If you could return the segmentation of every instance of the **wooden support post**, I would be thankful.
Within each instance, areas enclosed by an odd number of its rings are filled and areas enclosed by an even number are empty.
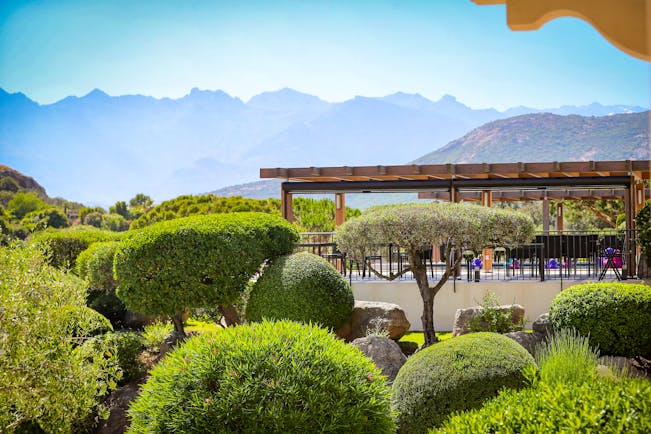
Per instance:
[[[559,202],[557,206],[557,211],[556,228],[558,232],[562,232],[563,230],[564,216],[563,202]]]
[[[636,274],[637,270],[635,268],[636,258],[635,227],[636,201],[636,190],[635,179],[632,175],[630,178],[630,182],[626,191],[625,198],[626,229],[625,234],[625,243],[624,243],[626,251],[621,253],[625,255],[624,260],[624,265],[626,266],[626,270],[622,270],[622,276],[625,280],[627,276]]]
[[[542,214],[543,230],[543,234],[548,236],[549,232],[550,219],[549,212],[549,200],[545,195],[545,197],[542,202]]]
[[[281,209],[282,217],[286,219],[286,220],[290,222],[294,222],[293,210],[292,199],[292,194],[288,192],[281,186]]]
[[[339,226],[345,222],[345,193],[335,193],[335,226]]]
[[[493,250],[489,248],[482,249],[482,256],[481,258],[484,271],[488,272],[492,272],[492,268]],[[488,207],[492,206],[492,190],[483,190],[481,194],[481,202],[483,206]]]

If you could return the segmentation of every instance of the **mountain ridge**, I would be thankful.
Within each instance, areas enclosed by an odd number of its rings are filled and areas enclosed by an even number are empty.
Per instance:
[[[383,164],[398,164],[413,160],[458,138],[484,123],[505,117],[508,111],[500,112],[494,109],[474,110],[448,95],[435,102],[417,94],[397,93],[381,97],[359,97],[335,103],[287,88],[255,95],[246,102],[225,92],[194,88],[186,95],[177,99],[135,95],[110,96],[98,88],[81,97],[72,96],[50,104],[40,105],[21,93],[10,93],[0,89],[0,162],[35,177],[56,196],[69,197],[82,202],[108,205],[143,192],[160,201],[183,194],[196,194],[224,186],[257,180],[260,167],[274,167]],[[598,106],[576,107],[576,111],[631,111],[643,108],[634,106]]]

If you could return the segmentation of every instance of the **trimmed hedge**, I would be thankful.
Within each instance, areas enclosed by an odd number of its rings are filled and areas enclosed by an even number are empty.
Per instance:
[[[101,314],[95,310],[85,306],[70,305],[66,305],[58,309],[57,314],[64,318],[57,326],[59,329],[59,333],[77,338],[87,338],[104,334],[114,330],[109,320]]]
[[[619,355],[628,357],[651,354],[651,316],[651,287],[643,284],[631,284],[610,282],[574,285],[558,294],[552,302],[550,309],[550,321],[554,329],[573,328],[583,335],[589,337],[591,344],[597,346],[603,354]]]
[[[80,253],[77,258],[75,270],[77,275],[87,281],[92,293],[112,293],[118,285],[114,277],[113,268],[114,257],[120,242],[112,241],[92,243],[88,248]]]
[[[124,239],[117,251],[114,262],[115,275],[119,283],[117,294],[124,302],[128,309],[147,314],[162,314],[173,315],[182,309],[233,303],[241,296],[249,280],[260,268],[265,261],[291,252],[300,237],[292,225],[280,217],[262,213],[234,213],[196,216],[161,222],[136,231]]]
[[[263,274],[255,283],[249,297],[246,308],[246,316],[249,321],[260,321],[264,318],[271,319],[287,319],[305,323],[313,322],[335,331],[350,318],[354,305],[354,298],[351,287],[344,277],[329,263],[324,259],[311,253],[301,252],[279,258],[266,268]]]
[[[96,242],[107,241],[116,241],[122,238],[122,234],[114,232],[101,230],[90,226],[77,226],[60,230],[48,230],[36,233],[29,240],[39,247],[48,251],[49,255],[49,264],[57,268],[70,268],[74,267],[78,255],[92,244]]]
[[[443,422],[451,412],[479,407],[484,401],[496,395],[501,388],[519,388],[526,384],[522,371],[524,367],[536,364],[531,355],[521,346],[510,338],[499,334],[487,332],[479,332],[460,336],[432,345],[410,357],[400,370],[393,384],[392,403],[394,409],[398,414],[398,432],[411,434],[424,433]]]
[[[579,384],[549,383],[538,383],[533,387],[517,391],[509,390],[504,391],[496,398],[479,409],[454,415],[447,420],[439,430],[433,430],[429,433],[519,433],[526,434],[571,432],[616,434],[623,433],[633,433],[646,434],[651,432],[651,384],[648,380],[623,378],[617,380],[599,379]]]
[[[217,333],[193,337],[165,357],[153,370],[140,395],[131,404],[129,412],[132,421],[128,433],[148,432],[293,433],[338,432],[345,433],[393,433],[395,428],[390,409],[389,390],[379,369],[357,349],[340,341],[331,333],[314,325],[305,325],[288,321],[274,322],[264,321],[243,326],[231,327]]]

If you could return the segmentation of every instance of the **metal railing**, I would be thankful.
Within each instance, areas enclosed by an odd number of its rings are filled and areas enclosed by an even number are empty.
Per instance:
[[[493,280],[561,280],[609,280],[630,278],[636,274],[638,258],[633,249],[636,237],[635,231],[568,231],[558,232],[538,233],[532,243],[512,247],[495,245],[488,246],[492,264],[487,268],[483,262],[480,270],[475,258],[481,258],[482,251],[471,252],[467,251],[456,253],[465,255],[456,272],[456,279],[472,281]],[[301,234],[301,241],[296,250],[310,252],[323,257],[335,266],[340,272],[351,280],[378,280],[376,276],[367,269],[367,262],[384,274],[400,273],[408,264],[406,252],[397,245],[383,245],[367,257],[365,262],[359,263],[351,260],[345,253],[338,250],[332,232],[307,232]],[[445,270],[446,265],[442,249],[438,252],[431,248],[425,255],[429,275],[432,280],[440,279]],[[410,272],[398,278],[404,280],[414,279]],[[633,263],[633,269],[629,270],[627,264]]]

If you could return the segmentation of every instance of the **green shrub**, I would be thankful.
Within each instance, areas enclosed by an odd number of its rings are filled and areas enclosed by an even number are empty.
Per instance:
[[[59,230],[48,230],[36,233],[31,237],[30,241],[43,249],[47,250],[50,256],[49,263],[57,268],[69,268],[74,267],[78,255],[93,243],[103,241],[115,241],[121,239],[121,234],[113,232],[100,230],[92,227],[84,226],[76,226],[70,228]]]
[[[355,348],[344,343],[328,332],[315,326],[284,321],[275,323],[264,321],[244,326],[231,327],[217,333],[209,333],[192,338],[164,358],[153,370],[139,397],[132,402],[129,412],[132,422],[128,433],[156,432],[289,433],[339,432],[344,433],[393,433],[395,428],[390,409],[389,391],[379,370]]]
[[[157,321],[153,323],[146,325],[141,335],[143,339],[145,347],[150,351],[155,352],[159,352],[160,345],[163,341],[174,329],[172,323]]]
[[[558,294],[552,302],[550,309],[550,321],[553,329],[574,328],[581,334],[589,337],[591,344],[598,347],[601,352],[605,354],[628,356],[646,355],[651,354],[651,327],[643,326],[651,323],[651,287],[641,284],[630,284],[610,282],[574,285]]]
[[[140,354],[144,348],[143,339],[137,334],[133,332],[111,332],[92,338],[85,345],[91,345],[95,352],[102,352],[109,348],[115,348],[117,351],[117,362],[122,373],[122,375],[118,384],[123,385],[141,376],[144,372],[144,368],[139,358]]]
[[[12,432],[19,424],[25,433],[29,426],[42,428],[46,432],[73,433],[73,425],[96,409],[99,401],[114,384],[118,375],[117,366],[111,356],[107,358],[103,352],[87,352],[80,350],[86,337],[107,326],[95,312],[85,307],[85,286],[80,279],[47,265],[40,250],[28,245],[23,247],[13,246],[0,248],[0,432]]]
[[[469,324],[471,332],[476,332],[485,331],[499,333],[505,333],[522,330],[523,326],[524,320],[518,322],[514,321],[513,315],[515,308],[512,308],[506,311],[499,308],[501,304],[496,294],[492,292],[488,292],[484,294],[481,305],[481,310],[470,320]]]
[[[87,281],[91,292],[100,293],[109,293],[114,291],[117,286],[113,272],[113,264],[115,253],[119,245],[116,241],[95,242],[85,250],[80,253],[77,257],[75,271],[77,275]]]
[[[117,293],[128,309],[147,314],[175,315],[183,309],[234,303],[242,294],[248,282],[265,261],[291,252],[298,240],[298,233],[287,221],[278,216],[260,213],[235,213],[197,216],[161,222],[137,231],[124,239],[116,253],[114,265],[116,277],[119,283]]]
[[[399,433],[422,433],[444,421],[449,414],[455,411],[470,409],[480,406],[484,401],[494,396],[504,387],[517,388],[526,385],[522,371],[527,366],[535,365],[532,356],[520,345],[508,337],[496,333],[480,332],[460,336],[428,347],[410,357],[400,370],[393,384],[392,403],[398,414]]]
[[[109,320],[97,311],[86,306],[70,305],[66,305],[57,309],[58,313],[62,320],[52,328],[59,330],[59,333],[76,338],[87,338],[104,334],[114,330]]]
[[[59,208],[52,207],[45,208],[33,211],[25,215],[21,221],[21,225],[28,228],[32,231],[43,230],[47,228],[64,228],[69,226],[70,224],[66,215]]]
[[[561,382],[567,384],[585,382],[595,377],[598,357],[598,350],[589,346],[588,338],[581,335],[572,329],[561,329],[553,333],[549,340],[541,345],[536,352],[535,358],[539,370],[538,375],[541,381],[552,384]]]
[[[301,252],[279,258],[268,267],[254,285],[249,297],[246,309],[246,318],[251,321],[259,321],[263,318],[272,319],[288,319],[306,323],[311,322],[336,330],[350,318],[354,304],[354,298],[349,283],[333,266],[324,259],[314,254]]]
[[[457,434],[494,433],[517,433],[526,434],[549,433],[597,433],[610,434],[629,433],[646,434],[651,432],[651,384],[648,380],[623,378],[618,380],[596,379],[592,382],[578,383],[548,383],[540,382],[533,387],[517,391],[505,390],[496,398],[479,409],[457,414],[449,418],[439,430],[433,430],[429,433],[453,433]]]

